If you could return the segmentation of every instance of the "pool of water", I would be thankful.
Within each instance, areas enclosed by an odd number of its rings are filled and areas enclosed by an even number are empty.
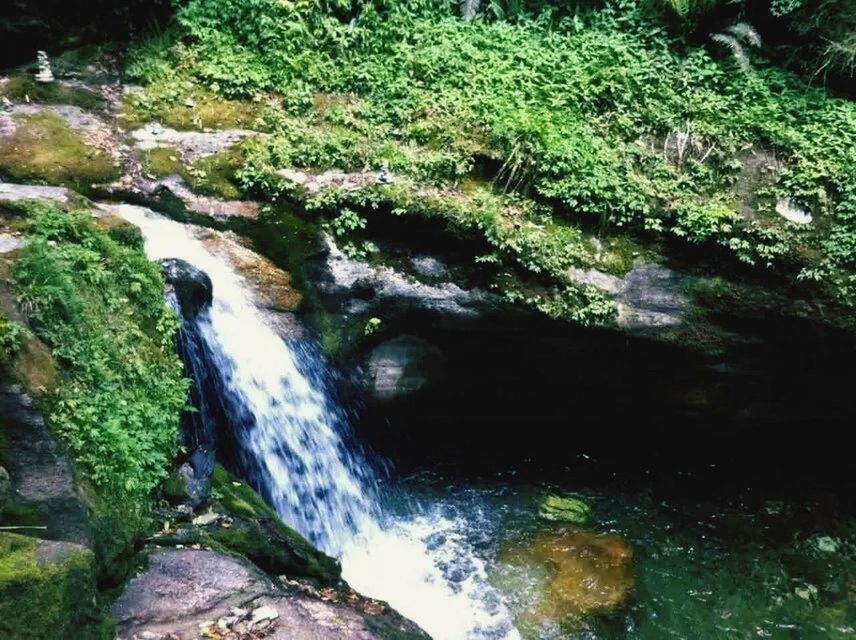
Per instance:
[[[466,637],[554,639],[765,638],[797,639],[856,638],[856,526],[850,485],[814,485],[793,478],[793,470],[773,478],[716,469],[659,471],[614,469],[583,456],[571,467],[545,475],[535,464],[466,480],[439,470],[422,471],[394,483],[383,492],[390,527],[408,531],[430,549],[433,565],[451,589],[480,590],[481,606],[496,615],[478,634],[470,632]],[[546,495],[575,494],[592,508],[584,526],[546,520],[539,516],[539,501]],[[498,621],[510,617],[514,635]],[[375,555],[383,558],[383,547]]]

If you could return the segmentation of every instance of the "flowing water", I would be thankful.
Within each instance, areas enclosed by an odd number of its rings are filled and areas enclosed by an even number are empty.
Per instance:
[[[428,471],[395,483],[375,473],[348,430],[346,417],[327,392],[326,365],[309,343],[280,338],[255,304],[247,285],[226,260],[199,242],[192,229],[138,207],[120,206],[112,209],[142,229],[150,258],[182,258],[207,273],[213,282],[214,303],[194,321],[208,363],[192,363],[213,372],[219,397],[238,442],[241,470],[277,509],[283,520],[342,561],[344,577],[361,593],[387,601],[439,640],[524,638],[541,639],[779,638],[785,640],[856,637],[856,526],[849,486],[810,488],[800,482],[762,487],[757,475],[745,479],[715,470],[700,478],[696,472],[614,469],[583,456],[547,480],[543,469],[520,470],[467,479]],[[580,495],[593,509],[585,530],[539,518],[538,502],[547,494]]]
[[[147,255],[153,260],[180,258],[208,274],[213,284],[213,303],[194,320],[228,420],[238,442],[244,475],[273,505],[282,519],[326,552],[341,559],[345,579],[361,593],[387,601],[401,613],[417,622],[438,640],[469,638],[519,638],[500,595],[489,585],[485,564],[460,532],[464,524],[458,516],[436,509],[391,513],[382,509],[383,489],[358,447],[349,444],[347,420],[326,392],[326,367],[313,348],[297,339],[285,341],[268,322],[254,302],[247,284],[223,257],[211,252],[189,228],[143,208],[122,204],[111,209],[143,231]],[[445,532],[444,544],[437,544],[437,532]]]

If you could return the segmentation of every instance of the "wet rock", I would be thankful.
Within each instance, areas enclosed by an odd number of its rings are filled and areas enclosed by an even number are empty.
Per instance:
[[[306,192],[310,196],[315,196],[330,188],[334,188],[349,191],[357,191],[372,185],[383,182],[379,173],[370,171],[352,172],[346,172],[339,170],[329,170],[319,174],[315,174],[301,169],[289,168],[277,172],[280,177],[284,178]]]
[[[197,315],[201,310],[211,304],[213,292],[213,286],[209,276],[184,260],[171,258],[160,261],[166,283],[172,286],[181,309],[182,313],[186,318],[191,319]]]
[[[180,200],[186,211],[210,217],[216,220],[225,220],[233,218],[240,218],[255,219],[259,212],[259,204],[255,202],[239,200],[224,200],[217,198],[198,195],[188,188],[183,179],[176,174],[159,180],[144,180],[138,185],[141,191],[151,197],[157,202],[165,202],[171,196]]]
[[[370,391],[375,398],[384,400],[404,396],[423,388],[435,376],[441,375],[443,358],[440,350],[423,340],[410,336],[400,336],[382,343],[371,351],[367,359],[368,382]]]
[[[504,551],[502,560],[530,571],[537,576],[541,591],[537,608],[532,614],[535,619],[560,620],[607,612],[623,604],[631,594],[634,584],[631,549],[623,539],[613,535],[602,535],[575,528],[537,534],[534,539]]]
[[[336,603],[279,586],[245,561],[209,551],[193,550],[172,550],[153,553],[149,558],[148,569],[130,581],[112,610],[117,626],[117,639],[128,640],[148,634],[158,638],[170,634],[181,640],[188,640],[209,632],[232,633],[241,638],[259,637],[260,632],[272,640],[373,640],[386,637],[425,638],[416,626],[397,616],[375,617],[341,603]]]
[[[0,201],[13,202],[24,200],[39,199],[50,200],[62,203],[67,203],[69,199],[69,191],[64,187],[15,184],[0,182]]]
[[[9,473],[4,467],[0,466],[0,514],[8,503],[12,493],[11,479]]]
[[[23,247],[23,239],[20,234],[16,234],[0,231],[0,254],[11,252]]]
[[[197,471],[189,462],[185,462],[165,481],[163,489],[165,497],[177,503],[187,502],[194,510],[204,504],[208,497],[210,486],[210,471],[208,477],[201,473],[197,476]]]

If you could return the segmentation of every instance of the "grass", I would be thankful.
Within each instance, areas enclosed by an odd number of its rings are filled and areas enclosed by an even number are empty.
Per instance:
[[[21,182],[33,181],[56,185],[64,185],[85,193],[95,184],[109,183],[119,177],[119,169],[113,159],[103,151],[89,144],[61,118],[53,114],[41,113],[16,118],[17,129],[9,137],[0,137],[0,172],[13,180]]]

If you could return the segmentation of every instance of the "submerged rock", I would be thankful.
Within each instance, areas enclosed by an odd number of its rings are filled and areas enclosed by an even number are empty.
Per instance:
[[[575,496],[565,496],[547,495],[541,501],[539,511],[539,516],[544,519],[552,521],[564,522],[576,524],[584,524],[587,522],[591,509],[584,501]]]
[[[622,538],[612,535],[603,535],[575,528],[538,533],[532,540],[504,550],[501,560],[532,573],[539,588],[537,608],[528,615],[537,623],[544,619],[557,621],[608,612],[626,602],[634,587],[634,578],[631,549]]]
[[[202,309],[211,304],[213,295],[213,285],[208,275],[184,260],[172,258],[161,261],[161,265],[166,283],[172,286],[181,309],[183,315],[188,319],[195,317]]]

